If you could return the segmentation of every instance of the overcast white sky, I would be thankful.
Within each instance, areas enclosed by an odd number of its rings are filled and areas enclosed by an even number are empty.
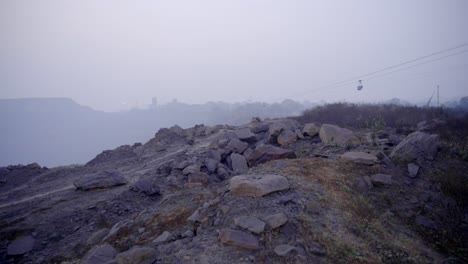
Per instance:
[[[168,1],[68,0],[1,0],[0,5],[0,98],[37,97],[70,97],[80,103],[100,110],[113,111],[148,103],[155,95],[161,103],[177,99],[184,102],[201,103],[208,101],[272,101],[286,98],[315,101],[325,100],[376,101],[397,97],[411,101],[427,100],[437,85],[441,84],[441,100],[468,95],[468,52],[435,62],[373,80],[364,79],[365,90],[357,92],[355,83],[334,89],[318,89],[325,85],[377,70],[468,42],[468,0],[289,0],[172,0]],[[466,46],[456,51],[468,50]]]

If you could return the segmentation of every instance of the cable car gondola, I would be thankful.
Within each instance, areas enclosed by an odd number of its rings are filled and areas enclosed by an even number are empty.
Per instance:
[[[358,87],[357,85],[357,90],[360,91],[363,89],[362,80],[359,80]]]

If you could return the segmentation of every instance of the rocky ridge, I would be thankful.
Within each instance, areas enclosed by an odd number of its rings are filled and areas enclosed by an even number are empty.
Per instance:
[[[448,257],[430,247],[416,230],[441,231],[448,221],[447,217],[461,210],[454,200],[444,195],[429,176],[440,151],[438,136],[422,132],[405,136],[387,128],[372,137],[362,131],[353,131],[330,124],[301,124],[291,119],[262,120],[255,118],[251,123],[237,127],[222,125],[212,127],[200,125],[185,130],[177,126],[159,130],[148,143],[127,145],[101,153],[85,165],[46,169],[35,165],[0,168],[1,191],[0,202],[0,259],[6,263],[191,263],[340,263],[358,262],[363,263],[437,263]],[[461,219],[457,227],[466,231],[466,220]],[[16,180],[19,170],[25,170],[26,177]]]

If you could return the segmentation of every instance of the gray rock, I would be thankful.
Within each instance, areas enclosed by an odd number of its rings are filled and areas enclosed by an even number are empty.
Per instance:
[[[226,147],[226,149],[235,153],[243,153],[248,147],[248,143],[240,141],[240,140],[236,138],[232,138],[234,139],[231,139]]]
[[[375,154],[376,157],[380,160],[386,165],[388,166],[392,165],[392,161],[391,160],[385,153],[381,151],[377,151]]]
[[[77,190],[87,190],[104,188],[108,188],[116,186],[123,185],[127,183],[127,181],[119,172],[115,171],[105,171],[93,174],[86,175],[77,180],[73,183]]]
[[[265,223],[257,218],[252,216],[239,216],[241,217],[234,218],[234,223],[238,226],[248,230],[249,231],[256,234],[261,234],[264,230],[265,227]]]
[[[189,230],[185,231],[182,235],[182,237],[187,238],[192,238],[194,236],[194,232],[192,230]]]
[[[104,238],[109,233],[110,229],[108,228],[105,228],[101,229],[92,234],[87,241],[87,245],[91,245],[92,246],[101,242]]]
[[[295,132],[288,130],[284,130],[278,135],[277,140],[278,144],[282,145],[283,146],[287,146],[297,141],[297,136]]]
[[[151,264],[155,262],[157,258],[157,252],[154,248],[146,247],[135,246],[130,249],[130,250],[120,253],[115,257],[115,261],[119,264],[136,264],[134,263],[143,264]]]
[[[185,175],[193,174],[196,173],[200,172],[200,165],[196,164],[191,164],[193,165],[190,165],[183,169],[182,173]]]
[[[320,128],[318,127],[313,123],[309,123],[305,125],[302,131],[302,132],[304,135],[312,137],[318,135],[320,131]]]
[[[258,134],[258,133],[267,132],[269,129],[269,125],[266,123],[253,123],[255,124],[251,124],[250,129],[253,133]]]
[[[258,240],[255,236],[251,234],[246,232],[229,229],[222,229],[219,231],[219,235],[218,237],[223,244],[226,244],[236,246],[242,248],[251,250],[255,250],[259,248]]]
[[[117,234],[122,230],[124,230],[128,228],[130,222],[126,221],[120,221],[115,224],[114,225],[108,233],[104,238],[102,241],[102,242],[106,241],[110,238]]]
[[[276,214],[270,215],[264,218],[265,222],[272,228],[270,229],[275,229],[284,225],[288,220],[287,216],[282,212]]]
[[[326,251],[324,247],[321,245],[315,242],[311,242],[308,244],[309,252],[311,253],[318,256],[324,256],[326,255]]]
[[[248,160],[249,165],[252,167],[257,165],[263,163],[273,160],[282,159],[286,159],[290,158],[291,159],[296,158],[294,151],[280,148],[269,145],[262,145],[264,146],[257,147],[249,157]]]
[[[290,245],[284,244],[285,245],[280,245],[275,247],[274,252],[279,256],[286,256],[288,255],[296,252],[296,248],[295,247]]]
[[[81,263],[84,264],[99,264],[106,263],[113,260],[117,254],[117,252],[113,247],[108,244],[106,244],[102,245],[96,246],[89,251],[88,252],[82,260]]]
[[[409,177],[414,178],[416,177],[419,171],[419,166],[413,163],[409,163],[408,166],[408,173]]]
[[[232,153],[230,157],[231,157],[232,167],[234,173],[238,174],[242,174],[247,172],[249,168],[248,167],[246,159],[244,156],[236,153]]]
[[[288,181],[284,176],[274,175],[260,175],[244,175],[236,176],[230,179],[229,185],[229,189],[234,196],[245,196],[258,197],[266,195],[273,192],[289,189],[289,185]]]
[[[152,196],[159,195],[160,193],[160,188],[148,180],[146,179],[140,179],[133,185],[131,189],[137,192],[147,194],[145,195]]]
[[[174,169],[177,169],[182,170],[186,168],[186,167],[190,165],[190,162],[186,160],[182,160],[184,161],[179,162],[174,165]]]
[[[219,162],[216,160],[212,158],[209,158],[205,160],[205,166],[207,169],[209,173],[215,173]]]
[[[371,180],[373,185],[378,187],[386,185],[391,185],[393,181],[392,182],[392,177],[391,175],[381,174],[375,174],[371,176]]]
[[[421,225],[419,226],[424,226],[424,227],[436,230],[440,230],[439,229],[436,223],[432,220],[424,216],[418,215],[415,219],[416,224]]]
[[[196,210],[191,216],[187,218],[187,221],[194,223],[200,222],[200,217],[199,210]]]
[[[197,172],[195,173],[191,173],[188,177],[187,179],[188,183],[197,184],[207,184],[209,180],[209,175],[205,173],[201,172]]]
[[[296,129],[294,132],[297,136],[297,138],[302,139],[304,139],[304,135],[302,131],[300,129]]]
[[[162,234],[155,239],[154,238],[153,243],[160,244],[165,242],[168,241],[171,235],[171,233],[167,231],[164,231]]]
[[[325,143],[329,143],[334,142],[339,143],[343,143],[349,140],[354,139],[354,133],[350,130],[333,125],[327,124],[323,124],[320,129],[319,134],[321,140]]]
[[[438,151],[439,145],[439,136],[435,134],[428,134],[421,132],[414,132],[409,135],[398,144],[393,150],[390,155],[390,159],[391,158],[398,161],[402,161],[411,162],[420,158],[429,160],[433,160]]]
[[[371,165],[377,162],[377,160],[378,160],[376,156],[368,153],[362,152],[347,152],[342,155],[341,154],[341,159],[345,161],[353,162],[354,163],[367,165]]]
[[[253,134],[249,128],[244,128],[234,131],[236,135],[236,136],[239,140],[251,143],[253,143],[257,141],[256,135],[254,133]]]
[[[8,245],[7,251],[7,255],[11,256],[20,255],[27,253],[32,250],[35,242],[35,240],[32,236],[28,235],[24,236],[23,236],[16,239]]]
[[[359,192],[363,193],[370,189],[370,188],[366,181],[362,178],[358,178],[354,181],[353,186],[353,188]]]

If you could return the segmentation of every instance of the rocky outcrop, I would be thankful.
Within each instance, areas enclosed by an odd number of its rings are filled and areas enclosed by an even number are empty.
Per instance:
[[[415,132],[410,134],[397,145],[391,153],[390,156],[393,160],[411,162],[416,160],[421,159],[433,160],[438,151],[439,145],[439,136],[435,134],[428,134],[421,132]]]
[[[127,180],[117,171],[105,171],[93,174],[86,175],[77,180],[73,183],[77,190],[86,190],[97,189],[108,188],[126,184]]]
[[[229,189],[234,196],[243,196],[260,197],[268,194],[274,192],[289,189],[289,185],[288,181],[284,176],[274,175],[241,175],[231,178],[229,185]]]
[[[320,129],[319,134],[321,141],[325,143],[339,143],[337,144],[345,143],[346,141],[354,139],[354,134],[351,130],[339,127],[339,126],[327,124],[323,124]]]
[[[292,150],[288,150],[270,145],[262,145],[264,146],[257,147],[254,151],[248,158],[248,162],[251,167],[263,163],[273,160],[280,159],[291,159],[296,158],[295,154]]]

